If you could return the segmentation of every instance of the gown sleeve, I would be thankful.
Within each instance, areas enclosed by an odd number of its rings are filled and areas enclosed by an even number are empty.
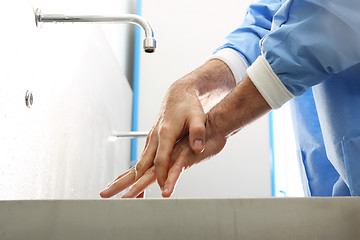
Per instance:
[[[253,63],[261,53],[260,46],[260,41],[264,36],[268,34],[272,26],[273,17],[279,9],[284,1],[285,0],[260,0],[255,3],[250,5],[247,10],[243,21],[241,25],[227,36],[223,45],[217,49],[211,59],[215,58],[223,61],[230,67],[237,82],[238,82],[242,79],[246,72],[247,67]]]
[[[278,108],[288,100],[305,92],[308,88],[324,81],[334,75],[342,72],[360,63],[360,23],[359,19],[360,7],[360,2],[352,0],[287,0],[281,6],[274,16],[270,32],[263,37],[260,42],[261,55],[257,58],[247,70],[247,73],[259,91],[272,108]]]

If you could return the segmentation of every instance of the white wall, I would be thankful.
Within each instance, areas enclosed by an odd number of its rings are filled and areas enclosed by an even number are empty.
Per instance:
[[[153,54],[141,54],[139,130],[149,130],[155,121],[163,98],[168,88],[172,82],[201,65],[223,41],[224,37],[241,23],[247,6],[252,1],[246,0],[203,1],[183,0],[155,0],[151,1],[143,1],[143,16],[152,24],[158,44],[157,52]],[[193,167],[183,174],[173,197],[259,197],[270,196],[270,160],[268,118],[265,116],[230,139],[224,151],[211,160]],[[160,197],[158,186],[153,185],[147,192],[147,197]],[[144,139],[138,146],[139,156],[144,144]]]
[[[130,140],[108,141],[113,131],[130,131],[132,92],[122,70],[126,60],[121,60],[126,49],[125,39],[116,43],[110,36],[116,35],[120,38],[116,31],[122,31],[115,26],[106,33],[101,26],[93,24],[45,24],[41,30],[35,26],[34,9],[38,7],[45,13],[76,14],[118,14],[125,11],[121,7],[125,1],[110,0],[106,1],[64,0],[14,0],[1,2],[0,27],[1,34],[0,45],[0,199],[87,198],[99,198],[98,194],[116,175],[128,168]],[[34,102],[31,108],[25,106],[25,94],[28,89],[33,92]]]
[[[43,13],[52,13],[80,15],[83,14],[106,15],[114,15],[131,13],[135,13],[136,4],[136,0],[62,0],[64,1],[56,0],[51,0],[47,1],[43,0],[28,0],[29,5],[34,9],[39,8],[41,9]],[[134,36],[133,38],[134,25],[128,24],[102,24],[101,28],[104,32],[111,47],[126,77],[132,80],[133,68],[133,46]]]
[[[303,190],[297,153],[291,115],[290,106],[288,102],[281,107],[273,112],[274,132],[274,143],[275,165],[274,167],[275,171],[275,192],[276,196],[300,197],[304,197],[304,190]]]

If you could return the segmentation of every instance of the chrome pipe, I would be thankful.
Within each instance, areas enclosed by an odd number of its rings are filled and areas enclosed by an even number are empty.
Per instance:
[[[149,23],[142,17],[138,15],[134,14],[124,14],[117,16],[111,16],[89,15],[84,15],[78,16],[74,15],[52,14],[42,14],[40,9],[36,9],[35,16],[36,25],[38,26],[42,23],[68,23],[66,22],[75,23],[129,23],[139,25],[144,30],[145,34],[145,38],[143,42],[143,47],[146,52],[151,53],[155,51],[156,47],[156,42],[153,31]]]
[[[123,132],[115,133],[114,132],[113,137],[118,138],[132,138],[147,137],[147,135],[150,133],[147,131],[142,131],[144,132],[139,131],[133,132],[135,131],[131,131],[127,132]]]

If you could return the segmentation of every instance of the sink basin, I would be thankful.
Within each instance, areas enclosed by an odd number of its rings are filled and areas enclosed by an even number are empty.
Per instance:
[[[12,239],[79,239],[127,239],[187,239],[222,239],[274,239],[278,240],[299,239],[360,239],[360,198],[265,198],[261,199],[165,199],[123,200],[36,200],[14,201],[0,201],[0,236],[1,240]]]

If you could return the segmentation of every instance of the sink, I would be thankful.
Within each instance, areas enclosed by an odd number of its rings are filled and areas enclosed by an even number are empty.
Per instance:
[[[0,201],[0,236],[1,240],[12,239],[79,239],[127,239],[187,239],[218,239],[274,239],[278,240],[299,239],[360,239],[360,198],[260,198],[256,199],[165,199],[121,200],[117,199],[109,200],[25,200],[13,201]]]

